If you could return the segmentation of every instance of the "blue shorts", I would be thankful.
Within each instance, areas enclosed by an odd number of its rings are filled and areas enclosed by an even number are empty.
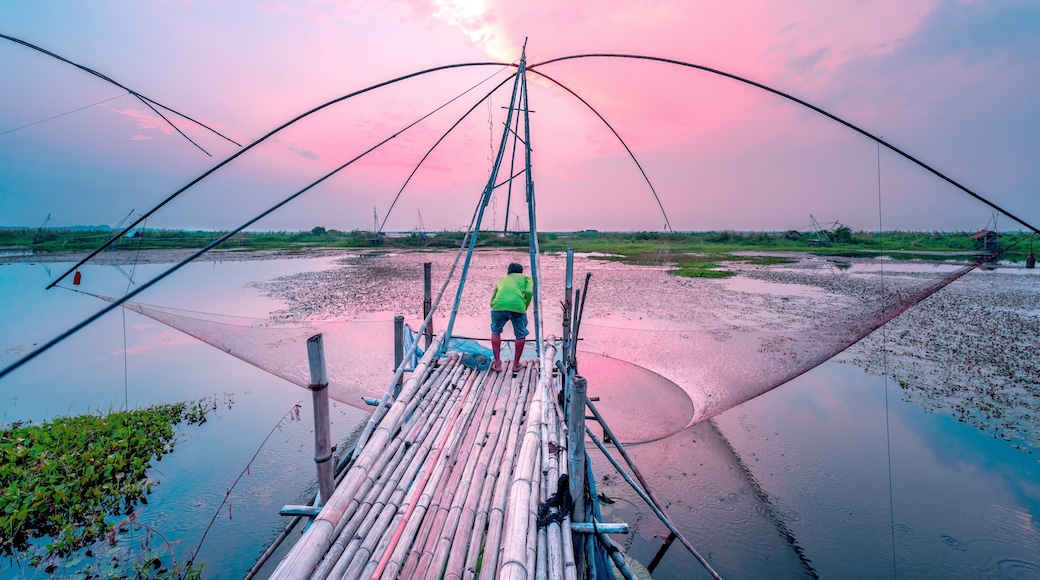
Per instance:
[[[501,334],[507,321],[511,321],[513,327],[515,338],[520,339],[526,337],[529,333],[527,326],[527,317],[526,313],[513,312],[509,311],[491,311],[491,330],[492,334]]]

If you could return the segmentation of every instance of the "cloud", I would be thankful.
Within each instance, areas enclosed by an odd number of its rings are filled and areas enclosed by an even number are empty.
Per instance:
[[[158,116],[148,112],[132,108],[118,109],[112,108],[114,112],[131,118],[135,120],[138,128],[144,130],[157,130],[168,135],[173,134],[174,131],[172,127]]]
[[[154,137],[146,135],[137,134],[133,136],[132,136],[130,140],[133,141],[154,140]]]
[[[318,161],[319,157],[316,153],[310,150],[301,148],[294,143],[289,143],[285,146],[288,150],[305,159],[312,161]]]

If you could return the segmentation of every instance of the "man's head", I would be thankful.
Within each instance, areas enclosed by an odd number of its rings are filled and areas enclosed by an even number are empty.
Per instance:
[[[519,273],[523,273],[523,268],[521,264],[515,263],[511,263],[508,267],[507,274]]]

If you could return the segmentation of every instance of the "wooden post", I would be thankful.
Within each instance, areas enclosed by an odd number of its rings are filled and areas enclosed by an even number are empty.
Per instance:
[[[404,317],[398,314],[394,319],[394,370],[396,371],[402,364],[404,356]],[[397,376],[397,382],[394,389],[394,398],[396,399],[400,394],[403,382],[403,373]]]
[[[574,248],[568,246],[567,251],[567,280],[564,290],[564,349],[563,358],[565,366],[570,360],[570,351],[576,346],[571,343],[571,312],[574,308]]]
[[[567,444],[570,491],[574,502],[574,508],[572,512],[572,522],[585,522],[585,513],[584,496],[586,464],[584,441],[585,435],[585,414],[587,383],[586,379],[580,375],[574,375],[571,391],[571,399],[568,404],[568,440]]]
[[[309,387],[312,392],[314,411],[315,437],[315,459],[320,497],[320,503],[324,504],[331,497],[333,490],[333,468],[331,447],[330,416],[328,390],[328,381],[322,335],[318,334],[307,339],[307,345],[311,383]]]
[[[427,318],[432,307],[432,263],[427,261],[424,265],[424,291],[423,314],[423,320]],[[433,322],[431,318],[425,332],[425,346],[424,350],[429,348],[433,338]]]

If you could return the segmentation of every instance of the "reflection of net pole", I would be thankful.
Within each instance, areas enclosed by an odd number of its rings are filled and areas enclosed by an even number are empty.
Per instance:
[[[331,496],[334,488],[333,479],[333,469],[331,445],[329,399],[328,394],[328,381],[322,335],[318,334],[307,339],[307,345],[311,382],[309,387],[312,392],[313,397],[315,432],[315,459],[320,497],[320,503],[326,502]]]

